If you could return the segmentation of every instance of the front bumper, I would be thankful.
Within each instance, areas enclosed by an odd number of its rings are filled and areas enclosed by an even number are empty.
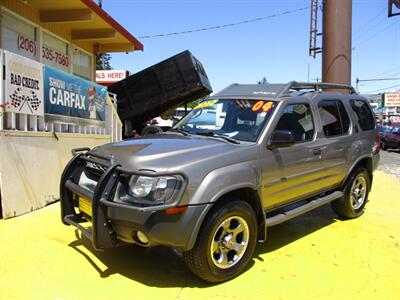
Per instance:
[[[188,206],[185,212],[181,214],[167,215],[166,209],[177,206],[188,183],[184,174],[180,174],[185,180],[175,202],[167,205],[141,207],[113,202],[112,198],[120,177],[126,175],[161,176],[173,175],[168,173],[130,172],[113,163],[113,158],[89,152],[87,147],[73,150],[73,157],[64,170],[60,184],[61,212],[63,224],[72,225],[79,229],[85,236],[91,240],[94,248],[100,250],[117,246],[121,241],[142,244],[136,237],[136,233],[140,231],[146,235],[149,241],[145,246],[150,246],[160,244],[182,249],[188,250],[190,240],[196,224],[207,205]],[[101,170],[101,175],[93,192],[78,185],[79,181],[82,172],[88,164]],[[91,205],[91,218],[78,209],[78,197],[88,198]],[[91,222],[91,229],[84,228],[81,223],[86,222],[89,218]]]

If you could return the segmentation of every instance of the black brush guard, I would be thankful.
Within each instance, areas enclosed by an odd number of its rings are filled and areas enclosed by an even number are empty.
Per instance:
[[[89,156],[84,153],[90,150],[89,148],[79,148],[72,150],[73,157],[65,168],[61,178],[60,187],[61,216],[64,224],[68,225],[72,225],[78,228],[86,237],[92,241],[93,246],[96,250],[100,250],[113,247],[117,245],[117,241],[116,236],[107,217],[107,209],[108,197],[116,184],[118,179],[118,173],[117,169],[120,165],[113,164],[111,156],[107,157],[91,153]],[[107,169],[101,176],[94,192],[85,189],[78,185],[80,177],[87,163],[99,165]],[[79,224],[87,221],[81,213],[76,213],[74,206],[74,198],[76,195],[92,200],[91,232]]]
[[[187,177],[183,173],[138,171],[134,172],[124,169],[118,164],[114,164],[112,156],[104,156],[93,152],[89,152],[90,148],[78,148],[72,150],[73,157],[65,168],[60,181],[60,191],[61,213],[62,222],[66,225],[72,225],[79,229],[86,237],[92,241],[93,247],[97,250],[101,250],[117,246],[119,243],[117,236],[112,227],[111,221],[107,217],[108,209],[131,210],[137,212],[145,213],[161,211],[177,205],[182,197],[187,184]],[[166,176],[179,175],[184,179],[180,190],[176,196],[176,201],[167,205],[165,204],[156,206],[138,207],[126,204],[117,203],[109,200],[113,196],[113,192],[119,181],[121,176],[131,176],[131,175],[155,177],[158,176]],[[102,170],[102,174],[98,181],[94,193],[78,185],[79,180],[84,168],[89,164],[99,166]],[[80,224],[88,221],[82,213],[77,213],[74,207],[74,198],[77,196],[92,200],[91,231],[80,225]]]

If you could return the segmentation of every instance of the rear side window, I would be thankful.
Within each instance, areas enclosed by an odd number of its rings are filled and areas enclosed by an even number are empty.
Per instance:
[[[319,108],[319,112],[321,119],[325,136],[330,137],[342,135],[349,133],[350,124],[350,120],[346,110],[342,102],[338,100],[324,100],[318,103]]]
[[[353,99],[349,101],[353,110],[356,114],[357,115],[360,128],[365,131],[367,130],[371,130],[375,128],[375,121],[374,116],[370,108],[366,102],[362,100],[353,100]]]

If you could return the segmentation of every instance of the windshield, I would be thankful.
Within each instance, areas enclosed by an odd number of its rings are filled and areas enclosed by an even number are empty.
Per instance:
[[[213,136],[224,136],[232,138],[236,140],[255,142],[265,124],[269,118],[275,106],[275,101],[249,100],[227,99],[212,99],[203,101],[193,109],[190,113],[174,126],[175,129],[184,130],[192,134],[199,134]]]

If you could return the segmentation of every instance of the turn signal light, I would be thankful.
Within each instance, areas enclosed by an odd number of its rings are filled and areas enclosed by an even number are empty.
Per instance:
[[[165,212],[167,215],[171,215],[184,213],[187,209],[187,206],[178,206],[180,207],[175,207],[166,209]]]

